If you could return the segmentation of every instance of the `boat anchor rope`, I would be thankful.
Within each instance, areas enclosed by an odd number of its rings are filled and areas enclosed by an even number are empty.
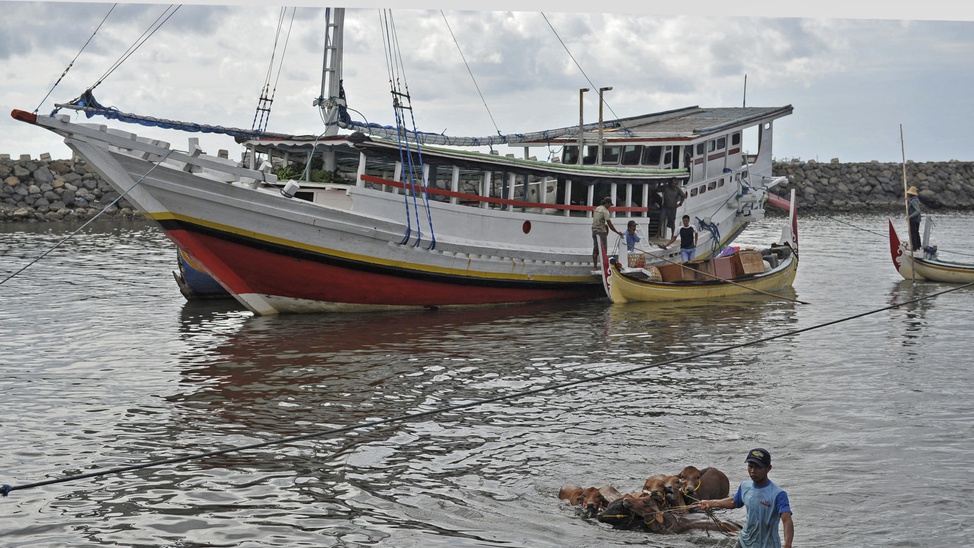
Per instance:
[[[519,392],[420,412],[364,422],[359,424],[219,450],[165,459],[159,459],[140,464],[51,479],[38,482],[19,485],[0,484],[0,496],[6,496],[13,491],[90,478],[118,474],[129,471],[185,462],[242,451],[292,443],[317,438],[328,437],[343,433],[401,422],[523,397],[536,394],[561,390],[565,388],[583,385],[623,376],[671,364],[684,362],[765,343],[846,322],[913,304],[974,286],[972,282],[896,304],[815,325],[745,342],[621,370]]]

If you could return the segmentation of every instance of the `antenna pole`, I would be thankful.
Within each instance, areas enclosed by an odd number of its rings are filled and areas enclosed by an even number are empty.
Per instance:
[[[746,98],[747,80],[747,76],[745,73],[744,78],[744,85],[743,102],[742,107],[746,108]]]

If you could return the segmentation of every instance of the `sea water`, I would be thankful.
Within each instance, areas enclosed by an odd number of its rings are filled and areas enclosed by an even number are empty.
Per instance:
[[[77,226],[0,224],[0,372],[2,440],[0,483],[19,486],[136,465],[144,468],[14,490],[0,501],[0,545],[31,546],[732,546],[719,532],[664,536],[616,529],[581,516],[556,496],[563,483],[637,491],[649,474],[675,473],[687,465],[719,467],[735,486],[747,478],[743,455],[754,446],[768,448],[774,461],[770,477],[789,492],[799,546],[964,546],[974,535],[974,481],[967,469],[974,460],[974,370],[971,366],[974,289],[901,280],[890,261],[885,215],[800,218],[800,263],[793,289],[778,299],[760,295],[709,302],[613,305],[604,300],[476,309],[342,315],[255,317],[232,302],[186,302],[172,280],[176,250],[156,228],[144,223],[94,223],[58,246]],[[970,215],[931,215],[938,222],[933,234],[943,257],[974,263],[964,246],[972,240]],[[740,242],[763,245],[779,237],[781,217],[751,226]],[[215,452],[213,456],[156,466],[150,462]],[[719,514],[741,522],[743,509]]]

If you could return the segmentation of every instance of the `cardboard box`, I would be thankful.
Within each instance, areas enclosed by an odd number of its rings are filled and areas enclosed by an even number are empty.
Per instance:
[[[731,280],[739,276],[736,261],[732,255],[727,257],[721,257],[713,259],[713,273],[715,277],[724,280]]]
[[[759,274],[765,272],[765,268],[763,258],[759,250],[742,250],[737,252],[734,256],[738,258],[740,267],[741,275],[750,275]]]

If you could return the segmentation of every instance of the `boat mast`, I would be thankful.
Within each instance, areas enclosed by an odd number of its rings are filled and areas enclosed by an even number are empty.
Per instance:
[[[325,125],[323,136],[332,136],[338,134],[338,128],[339,107],[344,107],[345,99],[341,95],[343,45],[344,8],[325,8],[325,33],[321,89],[319,97],[314,101],[314,105],[321,109],[322,119]],[[330,150],[323,153],[323,168],[327,171],[333,171],[336,167],[335,152]]]
[[[912,232],[910,225],[909,196],[907,193],[908,190],[907,181],[905,151],[905,145],[902,124],[899,125],[900,133],[902,160],[902,174],[904,193],[906,214],[908,237],[910,242],[911,272],[911,281],[915,283],[915,271],[913,267],[914,263],[914,256],[915,250],[913,249]]]

